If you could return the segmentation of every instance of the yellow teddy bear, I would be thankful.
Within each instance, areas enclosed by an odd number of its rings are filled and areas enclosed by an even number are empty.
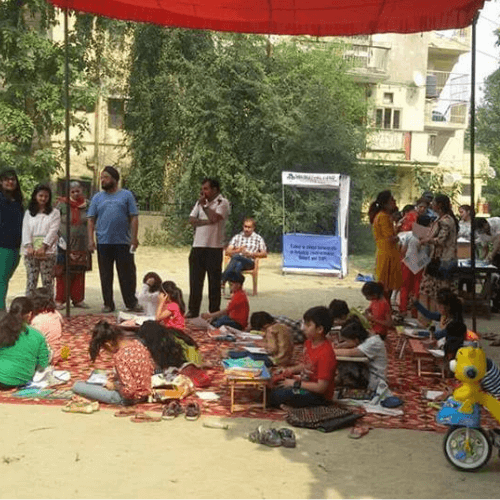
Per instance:
[[[458,380],[463,384],[453,392],[453,398],[462,403],[459,411],[463,413],[472,413],[474,404],[482,399],[480,394],[482,393],[479,382],[484,376],[486,372],[486,356],[482,349],[474,347],[465,347],[458,350],[456,355],[456,359],[450,363],[450,367]]]
[[[500,423],[500,402],[491,395],[482,391],[479,382],[485,376],[487,367],[486,360],[486,355],[482,349],[475,347],[463,347],[457,351],[456,359],[450,362],[450,368],[454,373],[456,378],[462,382],[462,385],[453,392],[453,398],[462,403],[459,411],[463,413],[472,413],[475,402],[484,406]]]

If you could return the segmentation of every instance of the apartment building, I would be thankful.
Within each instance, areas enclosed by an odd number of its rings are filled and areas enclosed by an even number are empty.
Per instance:
[[[442,174],[445,189],[462,192],[454,198],[460,203],[470,203],[470,161],[468,151],[464,151],[464,137],[469,115],[470,74],[454,74],[453,69],[461,55],[471,51],[470,27],[462,30],[408,34],[382,34],[344,38],[324,37],[319,40],[309,37],[304,37],[304,43],[343,43],[342,53],[356,82],[365,87],[365,93],[370,105],[368,115],[369,132],[366,149],[359,158],[368,168],[375,163],[395,166],[397,170],[397,183],[392,187],[400,206],[413,202],[421,195],[415,176],[416,169]],[[130,164],[122,130],[126,102],[118,90],[125,87],[125,82],[104,82],[103,93],[99,96],[95,108],[87,111],[89,127],[83,138],[84,152],[78,155],[72,151],[71,166],[74,177],[88,179],[96,185],[98,172],[106,165],[117,163],[125,167]],[[484,155],[476,154],[475,206],[479,214],[488,210],[481,195],[481,189],[488,171],[488,160]],[[271,37],[273,44],[289,37]],[[53,141],[65,141],[62,134]],[[54,37],[61,37],[63,33],[54,33]]]
[[[359,37],[351,37],[344,55],[352,68],[350,72],[359,83],[365,85],[370,104],[368,120],[370,129],[366,149],[361,159],[368,167],[374,163],[391,165],[397,168],[398,181],[393,188],[400,206],[416,200],[420,195],[418,184],[415,179],[415,168],[443,175],[444,188],[453,191],[462,190],[456,198],[459,203],[470,203],[471,180],[469,151],[464,150],[464,138],[469,116],[470,74],[457,74],[452,72],[460,56],[471,51],[470,28],[459,30],[410,34],[381,34]],[[490,166],[487,157],[476,153],[475,204],[479,214],[488,210],[480,193]]]

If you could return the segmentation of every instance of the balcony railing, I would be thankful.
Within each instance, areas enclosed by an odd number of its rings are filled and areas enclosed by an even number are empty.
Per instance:
[[[441,97],[442,92],[446,93],[446,97],[459,101],[464,101],[468,100],[470,84],[469,79],[469,75],[442,71],[432,70],[427,72],[426,85],[426,98],[436,98]]]
[[[400,152],[404,151],[404,132],[400,130],[382,130],[372,129],[368,135],[367,140],[367,149],[373,151],[383,151]]]
[[[460,102],[450,103],[447,109],[442,111],[435,109],[435,104],[431,101],[427,101],[425,109],[425,124],[445,128],[448,126],[461,128],[467,124],[468,116],[468,104],[464,102]]]
[[[390,49],[387,47],[377,46],[365,44],[348,44],[343,53],[343,57],[350,69],[357,70],[373,71],[382,73],[387,71],[388,54]]]

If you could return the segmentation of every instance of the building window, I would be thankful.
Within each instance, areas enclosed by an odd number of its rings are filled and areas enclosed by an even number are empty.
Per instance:
[[[383,96],[383,104],[393,104],[394,102],[394,94],[392,93],[384,93]]]
[[[375,124],[377,128],[392,129],[400,129],[400,119],[401,111],[397,109],[389,108],[377,108],[375,115]]]
[[[125,104],[123,99],[110,98],[108,101],[108,128],[115,129],[119,129],[123,128],[124,122],[124,110]]]
[[[428,155],[433,156],[437,156],[436,149],[436,144],[437,136],[435,135],[429,135],[428,140],[428,144],[427,151]]]
[[[462,190],[461,195],[464,196],[469,196],[470,198],[471,192],[471,185],[470,183],[468,184],[462,184]]]

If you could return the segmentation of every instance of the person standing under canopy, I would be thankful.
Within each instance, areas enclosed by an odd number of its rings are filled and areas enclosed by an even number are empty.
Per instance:
[[[98,264],[104,305],[102,309],[103,314],[115,311],[115,305],[113,297],[113,268],[116,261],[119,282],[123,300],[128,311],[139,312],[143,311],[135,294],[136,290],[136,267],[134,257],[134,253],[138,246],[138,211],[133,194],[128,190],[119,188],[118,184],[120,176],[117,170],[111,166],[106,166],[101,173],[101,183],[102,191],[94,195],[87,213],[88,225],[89,252],[93,252],[97,248]],[[97,236],[97,247],[94,236],[94,228]]]
[[[230,210],[229,201],[221,195],[219,182],[215,179],[205,178],[202,182],[201,194],[190,214],[189,221],[194,229],[194,241],[189,257],[190,294],[189,299],[187,318],[199,317],[205,275],[208,274],[209,296],[209,312],[212,313],[220,310],[221,298],[221,282],[223,251],[225,240],[225,226]]]
[[[56,308],[62,309],[66,300],[66,268],[67,226],[68,204],[70,217],[70,252],[69,265],[70,277],[70,298],[74,307],[87,309],[89,306],[84,302],[85,294],[85,272],[91,270],[91,255],[88,249],[87,217],[86,212],[89,204],[88,200],[84,198],[81,184],[74,180],[70,185],[70,195],[69,200],[65,197],[59,197],[57,207],[61,213],[60,234],[62,238],[58,247],[56,274]]]
[[[14,169],[7,168],[0,173],[0,311],[5,311],[6,307],[6,300],[9,282],[15,271],[19,263],[22,234],[23,212],[23,198],[18,178]]]
[[[391,295],[393,290],[398,290],[402,284],[401,257],[398,247],[398,237],[395,232],[393,222],[391,215],[396,207],[395,199],[392,195],[391,191],[387,190],[379,193],[375,201],[370,205],[369,212],[369,219],[372,226],[375,241],[377,249],[376,258],[376,277],[377,281],[383,284],[385,298],[390,302]]]

